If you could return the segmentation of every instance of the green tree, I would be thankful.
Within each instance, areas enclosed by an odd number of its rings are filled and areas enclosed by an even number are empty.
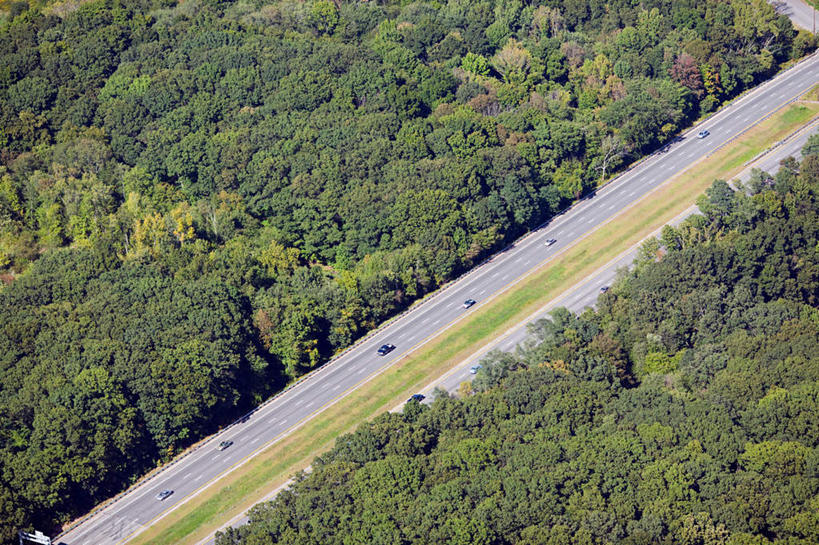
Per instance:
[[[461,67],[468,72],[481,76],[488,76],[490,68],[488,60],[481,55],[470,52],[465,55],[462,61]]]
[[[318,34],[332,34],[339,21],[339,16],[336,4],[325,0],[321,0],[314,3],[310,9],[310,14],[309,18],[310,24]]]

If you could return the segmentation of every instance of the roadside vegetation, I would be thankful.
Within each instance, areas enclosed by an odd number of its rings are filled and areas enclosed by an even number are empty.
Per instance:
[[[467,395],[459,400],[441,392],[430,407],[409,403],[401,414],[387,412],[337,440],[335,447],[315,460],[311,471],[273,501],[254,507],[249,525],[219,534],[216,545],[340,543],[580,544],[807,545],[819,542],[819,431],[815,417],[819,408],[819,137],[814,137],[801,164],[789,160],[775,177],[758,171],[738,193],[718,179],[698,202],[701,212],[644,244],[634,270],[624,273],[598,303],[598,308],[576,316],[562,308],[530,326],[532,341],[512,354],[494,353],[485,359]]]
[[[813,37],[796,31],[766,3],[748,0],[600,5],[585,1],[528,5],[500,1],[433,3],[142,1],[123,3],[101,0],[42,4],[5,1],[0,28],[0,242],[0,464],[0,539],[13,539],[16,527],[52,528],[81,513],[327,359],[384,320],[573,201],[628,162],[662,145],[697,117],[775,73],[781,65],[814,49]]]
[[[809,92],[805,94],[803,98],[804,100],[819,101],[819,84],[816,85],[816,86],[812,88]]]
[[[429,383],[480,350],[490,340],[526,318],[552,300],[570,286],[597,270],[626,249],[640,242],[687,209],[708,189],[715,178],[733,179],[745,161],[791,133],[819,111],[817,107],[791,127],[782,123],[785,117],[794,119],[793,110],[802,111],[804,106],[796,104],[781,111],[747,132],[730,146],[722,149],[666,183],[625,213],[596,230],[498,297],[488,302],[411,354],[407,355],[390,371],[372,379],[232,473],[159,521],[133,540],[134,545],[195,544],[221,527],[230,519],[244,512],[293,475],[309,465],[317,455],[330,449],[340,434],[353,431],[359,424],[393,408],[406,399],[409,394],[427,387]],[[813,138],[804,153],[817,153],[819,139]]]

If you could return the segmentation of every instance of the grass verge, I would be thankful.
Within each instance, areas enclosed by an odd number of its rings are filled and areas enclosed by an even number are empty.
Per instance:
[[[291,475],[306,467],[315,456],[331,447],[336,437],[355,428],[359,423],[395,406],[409,394],[424,386],[477,351],[491,339],[525,318],[563,291],[647,236],[690,206],[715,178],[729,179],[739,173],[745,163],[819,114],[819,103],[796,103],[780,111],[727,146],[701,161],[636,203],[629,210],[600,227],[552,260],[414,352],[404,357],[387,371],[377,376],[219,482],[173,512],[134,539],[133,544],[194,544],[261,499],[271,490],[286,482]]]

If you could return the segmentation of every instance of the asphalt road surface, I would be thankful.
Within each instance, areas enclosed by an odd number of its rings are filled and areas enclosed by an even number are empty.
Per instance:
[[[778,13],[788,16],[795,25],[811,32],[815,32],[816,17],[819,15],[814,8],[802,0],[775,0],[770,2],[775,8]]]
[[[535,231],[365,338],[351,349],[261,407],[245,421],[230,426],[114,502],[55,539],[55,543],[70,545],[107,545],[126,541],[216,480],[330,405],[373,376],[380,373],[475,308],[465,310],[462,305],[466,298],[476,299],[479,305],[567,247],[650,192],[663,182],[726,143],[782,105],[800,96],[819,81],[819,55],[815,55],[760,86],[702,124],[690,130],[666,152],[656,154],[599,191],[595,197],[581,202],[542,228]],[[385,356],[376,355],[376,350],[384,343],[396,344],[396,349]],[[235,443],[223,452],[215,448],[224,439]],[[166,488],[174,493],[163,500],[156,499],[157,494]],[[711,135],[701,139],[696,134],[706,127]],[[558,241],[551,247],[543,244],[551,237]]]

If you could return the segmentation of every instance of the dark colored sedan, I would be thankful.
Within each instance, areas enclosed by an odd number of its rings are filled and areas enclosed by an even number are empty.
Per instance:
[[[395,345],[391,344],[383,344],[377,351],[377,352],[379,356],[383,356],[389,353],[395,349]]]
[[[425,396],[422,394],[413,394],[407,401],[408,403],[414,401],[419,402],[419,403],[425,399]]]
[[[222,451],[228,448],[233,445],[233,441],[223,441],[219,443],[218,448],[219,451]]]
[[[163,490],[157,494],[156,499],[160,501],[164,500],[173,494],[173,490],[167,489]]]

